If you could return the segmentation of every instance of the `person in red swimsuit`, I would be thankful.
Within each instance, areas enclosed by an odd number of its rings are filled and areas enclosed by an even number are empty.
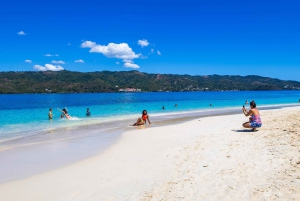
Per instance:
[[[148,115],[146,110],[143,110],[142,115],[142,116],[140,119],[139,117],[137,121],[134,125],[133,123],[133,126],[137,126],[146,124],[147,120],[150,125],[151,123],[149,119],[149,115]]]

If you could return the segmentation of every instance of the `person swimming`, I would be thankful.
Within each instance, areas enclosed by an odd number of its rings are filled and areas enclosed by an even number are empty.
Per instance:
[[[65,118],[70,119],[71,117],[68,113],[67,109],[65,108],[62,110],[61,111],[58,107],[57,109],[62,112],[61,117],[62,118],[67,117]]]
[[[245,116],[252,116],[249,118],[249,122],[245,122],[243,125],[244,128],[252,128],[253,131],[256,131],[256,129],[262,126],[262,123],[259,111],[256,107],[256,102],[255,104],[254,100],[250,102],[250,108],[251,108],[248,113],[247,111],[244,106],[243,106],[242,110]]]
[[[151,124],[149,117],[149,115],[148,115],[146,110],[143,110],[142,113],[142,117],[140,118],[138,118],[137,122],[132,125],[133,126],[137,126],[146,124],[148,120],[149,125],[150,124]]]
[[[86,115],[86,116],[90,117],[88,116],[92,116],[91,115],[89,108],[87,108]]]

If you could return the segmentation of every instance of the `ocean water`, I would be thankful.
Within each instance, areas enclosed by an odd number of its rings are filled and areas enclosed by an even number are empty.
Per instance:
[[[297,104],[300,98],[300,91],[237,91],[235,92],[180,92],[158,93],[98,93],[76,94],[18,94],[0,95],[0,142],[11,139],[35,135],[37,135],[46,131],[56,132],[56,129],[73,129],[79,126],[88,126],[114,125],[113,122],[126,122],[125,124],[115,123],[123,126],[132,123],[133,119],[141,115],[142,110],[146,109],[150,116],[162,116],[167,114],[176,116],[181,113],[192,113],[196,111],[217,110],[219,109],[240,107],[247,101],[255,100],[258,106],[289,104]],[[57,108],[61,109],[66,107],[73,120],[60,119],[60,112]],[[53,108],[54,119],[49,121],[47,116],[49,108]],[[89,108],[91,112],[91,117],[85,117],[86,108]],[[161,109],[164,105],[165,109]]]

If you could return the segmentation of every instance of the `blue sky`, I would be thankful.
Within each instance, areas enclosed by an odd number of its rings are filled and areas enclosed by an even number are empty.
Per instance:
[[[124,1],[115,0],[105,1],[88,0],[68,1],[30,1],[1,0],[0,5],[0,55],[0,71],[11,71],[56,70],[65,69],[75,71],[100,71],[104,70],[119,71],[136,69],[142,72],[201,75],[215,74],[226,75],[258,75],[283,79],[300,81],[300,2],[295,0],[279,1],[235,1],[231,0],[223,1],[219,0],[179,1],[134,1],[130,0]]]

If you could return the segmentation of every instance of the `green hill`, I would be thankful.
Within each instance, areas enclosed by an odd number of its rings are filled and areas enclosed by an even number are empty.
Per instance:
[[[123,71],[113,72],[109,71],[95,72],[83,72],[61,71],[55,72],[51,71],[41,72],[0,72],[0,93],[45,93],[49,92],[56,93],[66,93],[101,92],[116,92],[123,88],[138,88],[144,91],[195,91],[210,90],[208,91],[219,90],[300,90],[300,82],[294,81],[287,81],[265,77],[251,75],[247,76],[231,76],[227,75],[223,76],[218,75],[198,76],[185,75],[167,74],[150,74],[137,71]]]

